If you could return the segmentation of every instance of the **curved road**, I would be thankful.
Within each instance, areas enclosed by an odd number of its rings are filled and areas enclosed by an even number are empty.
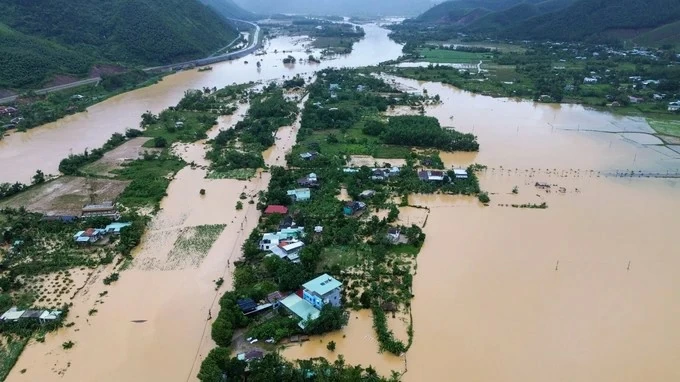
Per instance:
[[[254,34],[249,46],[234,52],[226,53],[221,55],[161,66],[142,69],[147,72],[156,71],[169,71],[175,68],[183,68],[189,66],[200,66],[238,58],[248,55],[260,47],[261,29],[257,24],[245,20],[235,19],[230,19],[232,22],[248,24],[255,28]],[[37,94],[44,94],[90,84],[101,82],[101,77],[94,77],[62,85],[55,86],[34,91]],[[11,97],[0,98],[0,104],[16,101],[17,96],[9,96]]]

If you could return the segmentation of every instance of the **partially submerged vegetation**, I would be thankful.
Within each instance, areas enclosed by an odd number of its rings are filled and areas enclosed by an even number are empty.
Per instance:
[[[420,62],[421,66],[404,64],[392,67],[388,71],[394,74],[423,81],[443,82],[472,92],[493,96],[525,98],[540,102],[559,102],[576,103],[598,108],[607,108],[613,112],[634,115],[642,115],[654,120],[677,120],[680,107],[680,75],[678,50],[670,46],[654,49],[625,49],[618,46],[594,45],[583,43],[488,41],[449,41],[423,41],[403,35],[407,43],[404,48],[404,55],[396,62]],[[677,131],[664,129],[662,123],[652,124],[658,133],[677,136]]]
[[[280,127],[292,124],[298,113],[298,108],[295,102],[285,98],[282,88],[273,83],[263,88],[261,92],[252,92],[248,97],[250,107],[246,116],[243,120],[238,122],[234,128],[220,131],[216,137],[211,142],[211,149],[207,155],[207,159],[211,161],[210,169],[212,178],[248,178],[255,174],[255,169],[264,167],[263,151],[275,143],[275,133]]]
[[[322,55],[348,54],[352,52],[353,45],[366,35],[362,27],[347,23],[329,21],[316,18],[303,18],[293,15],[289,25],[274,24],[270,27],[278,28],[282,28],[285,33],[301,36],[309,36],[312,40],[310,44],[312,48],[322,49]]]
[[[309,86],[309,96],[302,114],[298,143],[287,157],[289,168],[272,167],[268,190],[260,194],[257,207],[277,206],[275,210],[288,212],[264,214],[243,246],[243,258],[235,263],[233,290],[224,294],[220,301],[220,312],[212,327],[212,337],[218,345],[204,361],[198,377],[203,381],[219,380],[224,375],[237,379],[246,363],[229,357],[233,334],[238,330],[250,339],[255,338],[274,344],[292,336],[319,334],[339,329],[347,323],[348,316],[344,309],[371,309],[380,350],[400,355],[409,349],[414,335],[410,314],[411,290],[417,255],[425,239],[421,227],[399,220],[399,208],[394,199],[400,197],[405,206],[410,193],[443,193],[477,195],[479,191],[475,165],[464,172],[465,178],[457,177],[453,170],[441,172],[439,178],[423,179],[423,169],[444,168],[437,149],[478,150],[475,136],[442,129],[436,121],[424,116],[386,117],[382,114],[391,106],[408,105],[417,109],[430,100],[396,91],[379,78],[353,70],[325,70],[320,73],[317,81]],[[287,295],[300,289],[302,285],[320,274],[327,274],[342,282],[342,308],[324,304],[317,319],[309,320],[291,318],[287,309],[282,306],[266,313],[243,314],[242,301],[271,302],[272,295]],[[404,165],[399,167],[381,163],[372,168],[347,165],[351,155],[378,145]],[[299,254],[284,256],[271,254],[263,237],[285,228],[293,243],[304,242]],[[285,367],[277,354],[249,361],[250,378],[271,377],[260,367],[265,364],[275,368],[267,373],[281,372]],[[407,341],[400,341],[388,324],[388,315],[399,315],[407,320]],[[418,137],[408,132],[408,125],[416,126],[424,132]],[[340,189],[345,189],[352,202],[339,200]],[[411,151],[414,145],[422,146],[419,151]],[[375,212],[387,211],[381,219]],[[306,367],[303,360],[296,367]]]
[[[17,100],[8,105],[17,111],[0,116],[0,133],[5,129],[15,129],[22,131],[61,119],[65,116],[85,111],[88,107],[114,96],[134,89],[151,85],[156,83],[162,79],[163,75],[159,74],[150,74],[141,70],[133,70],[133,71],[104,75],[98,84],[85,85],[65,90],[39,95],[33,92],[28,92],[20,95]]]

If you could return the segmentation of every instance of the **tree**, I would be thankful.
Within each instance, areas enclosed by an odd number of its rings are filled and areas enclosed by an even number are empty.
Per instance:
[[[338,307],[335,307],[329,304],[325,304],[322,308],[318,317],[317,318],[306,323],[305,331],[311,334],[321,334],[341,329],[341,328],[347,324],[348,320],[348,316],[344,310]]]
[[[37,185],[35,184],[40,184],[45,182],[45,177],[44,173],[40,170],[37,170],[35,175],[33,176],[32,180],[32,184]]]
[[[167,147],[167,140],[163,137],[158,137],[154,138],[154,147],[159,148],[163,148]]]
[[[478,197],[479,201],[485,204],[488,204],[490,201],[490,199],[487,193],[485,192],[483,192],[478,195]]]
[[[243,208],[243,203],[240,201],[239,200],[236,204],[236,210],[242,210]]]
[[[329,341],[326,347],[329,351],[334,352],[336,348],[336,343],[333,341]]]

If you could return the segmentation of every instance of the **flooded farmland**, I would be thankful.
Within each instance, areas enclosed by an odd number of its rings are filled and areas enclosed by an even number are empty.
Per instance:
[[[479,175],[482,188],[490,193],[491,203],[485,208],[476,198],[413,194],[408,202],[426,209],[403,208],[399,220],[424,226],[427,239],[419,256],[413,291],[414,343],[404,357],[378,353],[369,311],[352,312],[348,328],[283,350],[287,358],[334,357],[324,346],[333,339],[349,364],[371,364],[384,375],[397,369],[406,381],[627,381],[680,379],[677,363],[680,352],[680,282],[674,271],[680,263],[674,237],[680,227],[680,182],[676,179],[615,177],[618,171],[670,172],[680,169],[680,156],[646,139],[631,139],[631,135],[651,132],[644,120],[615,116],[570,105],[548,105],[478,96],[445,85],[396,79],[403,88],[441,95],[443,104],[425,110],[445,125],[478,135],[481,152],[441,155],[448,167],[480,163],[489,167]],[[251,204],[239,212],[233,208],[241,192],[252,195],[265,188],[269,177],[265,172],[249,181],[205,179],[205,170],[186,168],[178,173],[130,267],[116,284],[106,288],[99,279],[93,279],[88,293],[79,294],[69,318],[77,324],[49,335],[45,343],[30,343],[8,379],[12,381],[49,381],[194,380],[201,360],[211,348],[208,316],[216,317],[216,300],[231,283],[230,262],[239,257],[241,243],[257,222],[258,213]],[[263,56],[262,73],[242,60],[216,65],[211,73],[184,72],[169,77],[155,86],[121,95],[49,126],[6,138],[0,145],[0,159],[4,164],[0,181],[29,179],[37,167],[55,173],[56,161],[70,152],[101,145],[111,133],[138,125],[139,115],[147,109],[156,112],[176,102],[187,88],[273,78],[315,70],[313,66],[282,67],[279,54]],[[226,226],[197,265],[175,265],[170,260],[172,245],[183,230],[209,224]],[[400,46],[388,41],[384,29],[366,28],[367,36],[350,56],[320,65],[363,65],[398,56]],[[280,164],[295,140],[298,124],[278,130],[276,146],[264,154],[268,164]],[[201,142],[177,148],[180,155],[201,165],[204,147]],[[94,317],[86,314],[103,289],[110,291]],[[279,49],[299,49],[286,39],[276,39]],[[517,208],[512,205],[544,203],[548,209]],[[238,120],[238,116],[222,120],[217,128],[227,128]],[[77,345],[66,353],[60,344],[70,338]],[[224,276],[225,286],[216,291],[214,280]],[[550,192],[536,187],[537,182],[550,184]]]

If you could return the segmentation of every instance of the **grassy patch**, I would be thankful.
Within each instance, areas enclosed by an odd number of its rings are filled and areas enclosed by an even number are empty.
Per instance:
[[[253,177],[256,173],[256,169],[248,168],[244,168],[242,169],[236,169],[230,170],[223,172],[215,171],[211,171],[206,178],[211,179],[228,179],[247,180]]]
[[[191,263],[197,265],[207,254],[215,241],[223,231],[226,225],[222,224],[214,225],[203,225],[184,229],[176,241],[173,249],[168,256],[171,262],[185,263],[187,259],[191,259]]]
[[[417,51],[420,56],[422,56],[425,61],[435,63],[477,63],[483,60],[491,60],[494,56],[489,53],[476,53],[459,51],[442,49],[436,49],[424,48]]]
[[[648,118],[647,121],[652,128],[659,134],[675,136],[680,138],[680,119],[654,119]]]
[[[27,337],[16,340],[10,340],[5,347],[0,347],[0,380],[4,381],[7,377],[9,373],[17,361],[28,341]]]
[[[147,156],[143,159],[137,160],[130,163],[121,169],[114,171],[120,179],[131,180],[130,184],[120,196],[118,202],[127,207],[135,207],[158,206],[161,200],[166,194],[166,190],[172,177],[177,172],[186,165],[183,161],[165,152],[157,156],[153,155]]]

